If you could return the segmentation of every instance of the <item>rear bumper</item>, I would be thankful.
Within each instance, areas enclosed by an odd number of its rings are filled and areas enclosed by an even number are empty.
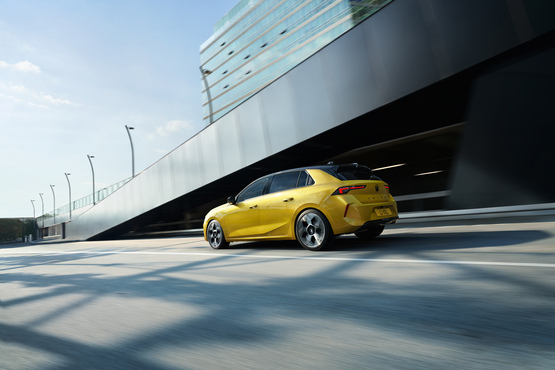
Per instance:
[[[397,222],[399,218],[400,217],[397,216],[393,217],[369,221],[363,224],[356,232],[359,232],[367,230],[375,227],[388,225],[389,224],[393,224]]]

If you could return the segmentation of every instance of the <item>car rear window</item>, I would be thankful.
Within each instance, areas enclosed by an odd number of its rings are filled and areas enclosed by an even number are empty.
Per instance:
[[[354,164],[352,165],[346,165],[338,166],[337,171],[333,171],[333,175],[341,180],[365,180],[378,179],[373,173],[369,167]]]

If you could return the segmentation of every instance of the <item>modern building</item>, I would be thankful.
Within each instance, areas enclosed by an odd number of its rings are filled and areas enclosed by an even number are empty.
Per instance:
[[[203,97],[204,119],[208,124],[221,117],[263,88],[381,8],[393,0],[256,0],[242,0],[214,26],[214,33],[201,47],[201,71],[204,82]]]
[[[425,210],[464,210],[469,213],[488,207],[555,207],[555,173],[552,169],[555,158],[555,108],[555,1],[549,0],[394,0],[258,91],[101,201],[66,224],[66,237],[70,239],[114,238],[125,234],[200,227],[207,211],[260,176],[280,170],[335,161],[364,163],[375,169],[378,175],[388,181],[403,213]],[[208,65],[212,77],[224,72]],[[230,20],[236,21],[247,13],[240,16],[230,14]],[[246,56],[242,50],[237,63]]]

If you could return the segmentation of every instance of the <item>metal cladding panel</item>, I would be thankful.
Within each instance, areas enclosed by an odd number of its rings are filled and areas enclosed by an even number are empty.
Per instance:
[[[112,207],[116,209],[115,213],[118,220],[123,220],[128,215],[138,211],[139,200],[143,196],[142,192],[143,186],[143,181],[144,177],[139,174],[127,184],[111,195],[107,199],[116,206]]]
[[[103,210],[112,217],[114,221],[122,222],[126,220],[129,215],[139,214],[145,211],[146,207],[150,204],[151,194],[152,190],[144,191],[148,186],[149,177],[142,172],[124,186],[98,204],[90,210],[91,216],[98,217]]]
[[[523,1],[522,4],[524,6],[527,17],[519,17],[518,19],[519,23],[524,30],[529,29],[532,35],[539,35],[552,30],[555,26],[555,1],[549,0]],[[518,7],[515,11],[519,11]]]
[[[160,185],[161,183],[161,179],[163,174],[161,160],[155,164],[157,165],[151,167],[150,171],[143,173],[147,181],[148,191],[143,196],[147,197],[146,202],[151,206],[156,206],[160,204],[163,196],[162,190]]]
[[[298,132],[299,130],[298,113],[293,111],[293,98],[292,93],[296,83],[287,74],[261,92],[262,103],[269,133],[271,155],[299,143],[299,137]],[[242,111],[242,105],[239,109]],[[313,106],[312,109],[318,108]]]
[[[200,168],[204,170],[205,177],[201,185],[213,181],[222,176],[221,163],[221,148],[218,139],[218,129],[226,122],[221,120],[217,123],[219,124],[208,126],[203,132],[203,134],[198,136],[202,152],[202,156],[200,160]]]
[[[184,158],[184,146],[180,146],[175,150],[171,154],[171,160],[173,167],[173,180],[174,194],[176,197],[182,195],[185,190],[190,189],[187,183],[187,178],[185,170],[185,166],[186,166]]]
[[[335,126],[331,111],[329,90],[327,82],[329,78],[324,71],[321,58],[318,54],[315,58],[311,59],[310,68],[303,68],[304,66],[294,69],[286,77],[294,87],[290,92],[291,112],[295,114],[296,129],[298,134],[297,137],[299,141],[305,140],[314,136],[315,132],[320,132]]]
[[[201,168],[201,165],[205,165],[204,161],[202,160],[201,143],[199,136],[208,131],[204,130],[201,134],[194,137],[185,143],[185,147],[186,155],[185,154],[186,171],[189,181],[190,188],[186,190],[188,190],[197,188],[205,184],[204,168]]]
[[[220,120],[218,121],[217,132],[219,140],[219,146],[221,153],[221,169],[225,175],[240,169],[244,166],[244,159],[243,148],[244,146],[238,132],[238,126],[235,112],[225,116]]]
[[[176,197],[175,192],[175,185],[173,165],[173,161],[171,155],[167,155],[159,161],[158,166],[160,169],[158,181],[159,183],[160,192],[162,196],[161,201],[165,202],[168,198],[172,199]]]
[[[517,33],[507,5],[508,1],[504,0],[473,0],[459,1],[430,0],[434,17],[433,21],[438,31],[441,35],[441,40],[447,52],[451,64],[455,73],[485,60],[518,44]]]
[[[555,95],[555,48],[529,54],[524,59],[522,55],[511,63],[505,62],[501,68],[490,68],[487,74],[481,75],[475,82],[471,101],[467,114],[470,123],[461,142],[452,180],[449,207],[456,209],[542,203],[551,203],[555,201],[555,173],[552,169],[555,156],[555,147],[552,142],[555,135],[555,111],[552,106]]]
[[[256,162],[265,157],[271,153],[268,128],[261,110],[261,100],[259,95],[255,95],[240,106],[240,109],[237,109],[232,113],[237,116],[237,120],[240,140],[242,144],[242,150],[244,154],[245,166]]]
[[[183,145],[179,147],[179,151],[181,155],[180,161],[181,165],[179,169],[181,172],[183,176],[184,180],[184,189],[188,190],[189,189],[193,188],[191,179],[189,171],[189,159],[187,154],[188,150],[188,146],[184,145]]]
[[[360,27],[353,30],[348,37],[342,37],[335,42],[332,47],[326,48],[319,53],[324,67],[322,74],[324,76],[329,97],[331,118],[336,122],[344,122],[359,116],[378,106],[380,102],[379,87],[375,78],[376,63],[379,62],[379,55],[370,55],[362,29]]]
[[[413,92],[439,79],[439,75],[426,26],[419,5],[418,1],[393,1],[382,14],[371,22],[363,23],[362,30],[373,46],[371,52],[371,58],[381,58],[380,65],[383,69],[387,83],[387,90],[382,90],[383,96],[388,100],[393,100]]]
[[[111,225],[116,225],[122,222],[126,218],[129,213],[125,203],[121,201],[122,195],[121,191],[119,195],[120,200],[116,195],[117,191],[76,218],[71,222],[67,224],[66,230],[68,239],[86,239],[104,231]],[[126,193],[130,193],[128,188]]]

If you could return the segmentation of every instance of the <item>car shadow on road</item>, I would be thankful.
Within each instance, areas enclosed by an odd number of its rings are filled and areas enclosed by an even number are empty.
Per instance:
[[[332,248],[340,249],[344,251],[349,250],[357,250],[364,249],[373,250],[385,248],[389,249],[393,248],[400,251],[405,250],[420,250],[429,251],[451,249],[468,249],[490,247],[506,247],[545,240],[553,237],[550,233],[540,230],[505,230],[500,231],[460,232],[420,233],[409,232],[400,234],[383,235],[371,241],[362,241],[353,235],[349,235],[337,238]]]
[[[372,240],[361,240],[353,234],[338,236],[333,243],[326,251],[377,251],[384,250],[402,252],[445,250],[468,249],[491,247],[504,247],[540,241],[553,237],[550,233],[539,230],[506,230],[500,231],[460,232],[432,232],[428,233],[416,232],[411,232],[391,234],[386,233]],[[303,248],[295,241],[260,241],[231,243],[228,249],[237,250],[299,250]]]

